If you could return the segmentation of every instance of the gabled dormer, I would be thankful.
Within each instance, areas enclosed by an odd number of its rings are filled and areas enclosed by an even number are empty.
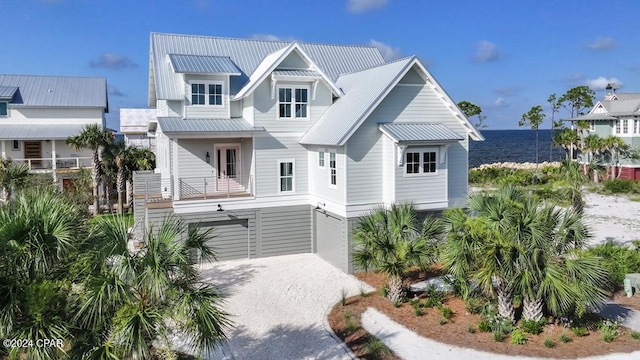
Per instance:
[[[9,105],[12,101],[15,95],[18,91],[18,87],[10,86],[0,86],[0,118],[6,117],[10,117],[10,109]]]
[[[184,118],[231,118],[231,85],[233,78],[241,76],[242,72],[229,57],[196,55],[168,54],[167,58],[173,71],[181,76],[184,92],[182,104]]]

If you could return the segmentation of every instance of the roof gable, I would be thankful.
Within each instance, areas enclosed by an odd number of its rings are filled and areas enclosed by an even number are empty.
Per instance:
[[[387,96],[402,79],[407,79],[406,75],[415,70],[417,75],[424,79],[428,79],[426,86],[431,86],[438,94],[449,110],[468,131],[473,140],[483,140],[482,136],[465,117],[455,104],[427,71],[417,58],[413,56],[395,61],[384,65],[342,76],[337,80],[337,86],[345,92],[341,99],[337,100],[303,136],[298,142],[305,144],[310,144],[334,146],[343,146],[367,118]],[[409,77],[414,81],[418,81],[412,73]]]
[[[74,77],[46,76],[24,75],[0,75],[0,87],[9,88],[17,88],[12,96],[12,102],[14,106],[55,107],[95,107],[107,109],[108,105],[107,98],[107,87],[105,78]]]

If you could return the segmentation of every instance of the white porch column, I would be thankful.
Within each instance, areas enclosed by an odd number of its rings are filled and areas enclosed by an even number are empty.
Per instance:
[[[6,158],[5,140],[0,140],[0,155],[2,158]]]
[[[51,140],[51,146],[52,166],[52,171],[53,179],[54,183],[57,183],[57,174],[56,167],[57,169],[56,152],[56,140]]]

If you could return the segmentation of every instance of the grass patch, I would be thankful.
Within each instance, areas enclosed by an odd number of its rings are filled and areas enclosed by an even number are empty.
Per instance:
[[[526,334],[522,330],[518,329],[515,329],[511,332],[510,337],[510,341],[512,344],[523,345],[528,341],[528,338]]]
[[[563,334],[560,335],[559,339],[562,343],[566,343],[571,342],[572,339],[571,338],[569,335],[563,333]]]
[[[370,337],[365,346],[365,350],[372,358],[377,359],[381,359],[390,356],[392,352],[382,341],[374,337]]]
[[[640,338],[640,332],[634,331],[633,330],[630,334],[631,338],[636,339],[634,340],[639,340]]]
[[[443,318],[449,320],[453,317],[454,313],[452,309],[446,306],[440,306],[439,309],[439,311]]]
[[[493,333],[493,337],[494,341],[499,342],[503,342],[506,336],[502,331],[494,331]]]
[[[546,338],[543,343],[546,348],[554,348],[556,344],[554,341],[548,338]]]
[[[575,335],[579,337],[583,337],[589,335],[589,332],[587,328],[585,327],[575,327],[571,328],[571,330]]]
[[[539,321],[529,320],[522,320],[521,322],[521,326],[522,330],[528,333],[536,335],[542,332],[543,328],[544,320]]]

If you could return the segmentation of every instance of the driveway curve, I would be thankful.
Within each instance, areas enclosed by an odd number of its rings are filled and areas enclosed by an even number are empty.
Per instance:
[[[217,286],[226,296],[225,310],[232,315],[234,326],[229,333],[229,342],[221,349],[205,359],[293,359],[353,359],[351,355],[342,342],[336,340],[326,327],[326,311],[340,300],[343,288],[349,296],[358,294],[361,288],[372,290],[369,286],[342,272],[313,254],[300,254],[257,259],[221,262],[203,266],[201,272],[205,280]]]

